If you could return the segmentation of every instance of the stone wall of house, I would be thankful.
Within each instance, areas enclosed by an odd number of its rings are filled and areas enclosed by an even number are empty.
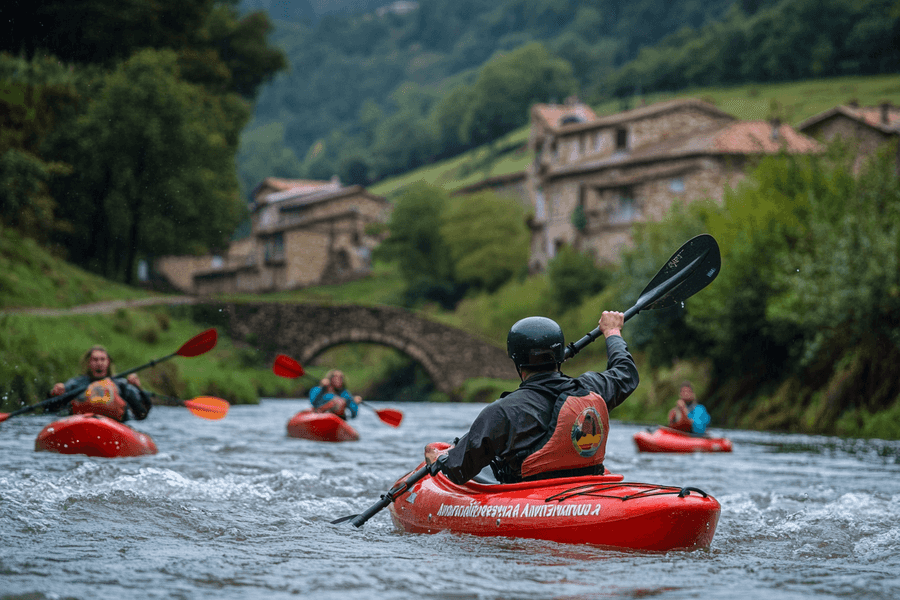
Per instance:
[[[597,173],[577,174],[548,181],[545,186],[546,208],[543,235],[533,235],[531,249],[531,269],[542,269],[562,245],[570,245],[592,254],[598,262],[617,262],[621,248],[630,245],[630,227],[635,223],[661,220],[677,202],[684,204],[703,199],[721,202],[726,188],[735,186],[744,176],[744,161],[730,157],[705,157],[666,161],[659,163],[643,163],[619,169],[608,169]],[[587,228],[581,233],[574,228],[573,213],[582,201],[587,221]],[[623,202],[621,189],[627,186],[634,202]]]
[[[322,224],[313,229],[307,228],[284,231],[285,272],[284,281],[276,282],[276,289],[290,289],[314,284],[318,282],[328,263],[329,249],[329,232]]]
[[[194,293],[193,275],[198,272],[213,269],[213,256],[209,255],[199,256],[173,256],[159,257],[154,263],[154,271],[163,276],[174,286],[183,292]]]
[[[674,110],[651,114],[647,116],[609,125],[604,125],[592,130],[581,128],[570,132],[562,131],[556,143],[558,150],[554,156],[548,149],[545,158],[552,167],[576,163],[586,160],[600,160],[611,157],[617,152],[616,143],[617,129],[622,128],[627,130],[627,150],[632,151],[650,145],[658,144],[675,135],[682,135],[686,132],[699,130],[718,125],[723,126],[734,119],[695,107],[688,106]]]
[[[847,142],[855,145],[856,155],[854,162],[854,168],[858,171],[867,158],[876,152],[880,146],[890,140],[891,136],[884,134],[873,128],[841,115],[838,115],[809,128],[805,133],[826,143],[836,138],[842,138]],[[900,137],[898,133],[894,138]]]

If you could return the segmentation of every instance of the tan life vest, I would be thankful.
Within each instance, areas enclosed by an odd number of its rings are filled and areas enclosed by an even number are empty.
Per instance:
[[[329,412],[336,415],[342,419],[346,420],[346,414],[345,414],[347,403],[343,397],[336,395],[334,397],[325,403],[314,409],[315,412],[322,413]]]
[[[109,377],[91,383],[85,392],[72,401],[71,408],[73,414],[97,414],[109,417],[121,422],[125,419],[127,404],[121,397],[117,386]]]
[[[562,401],[551,436],[544,445],[525,459],[522,464],[521,472],[522,478],[532,478],[539,474],[601,466],[604,460],[609,428],[609,415],[607,405],[601,396],[595,392],[589,392],[583,396],[570,396],[558,399],[556,403]]]
[[[685,408],[681,408],[676,406],[677,407],[670,410],[668,417],[668,427],[674,429],[685,432],[690,433],[692,432],[692,423]]]

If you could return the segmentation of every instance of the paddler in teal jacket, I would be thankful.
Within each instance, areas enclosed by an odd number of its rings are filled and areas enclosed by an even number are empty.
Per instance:
[[[706,429],[711,420],[710,415],[703,405],[698,403],[691,383],[686,381],[681,384],[679,399],[675,408],[669,412],[669,427],[675,429],[698,435],[705,435]]]
[[[150,398],[141,388],[140,381],[136,373],[129,374],[126,378],[117,378],[109,376],[114,364],[104,346],[97,345],[90,348],[81,359],[84,374],[71,378],[64,383],[56,383],[49,394],[56,397],[76,388],[86,388],[84,393],[71,400],[69,408],[73,414],[100,414],[122,422],[131,418],[142,420],[147,417],[152,406]],[[63,406],[50,406],[50,410],[60,410]]]
[[[425,450],[426,463],[438,462],[440,471],[457,484],[465,483],[489,465],[498,481],[502,483],[604,473],[603,458],[608,437],[609,411],[623,402],[637,387],[639,380],[636,366],[621,335],[624,313],[605,311],[599,321],[599,328],[606,340],[608,365],[604,372],[590,371],[576,378],[563,374],[559,369],[566,353],[563,331],[555,321],[544,317],[529,317],[513,324],[507,339],[508,354],[514,362],[522,382],[517,390],[506,394],[483,409],[466,434],[454,444],[430,443]]]
[[[310,402],[316,412],[331,412],[346,420],[348,411],[351,418],[356,418],[358,411],[358,404],[363,399],[359,396],[354,396],[347,390],[344,375],[340,370],[330,370],[321,381],[319,386],[312,388],[309,393]]]

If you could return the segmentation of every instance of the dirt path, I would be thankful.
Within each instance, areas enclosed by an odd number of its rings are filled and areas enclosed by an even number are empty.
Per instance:
[[[102,314],[111,313],[121,308],[132,308],[164,304],[172,305],[191,304],[198,300],[193,296],[160,296],[129,300],[118,300],[94,303],[66,308],[20,308],[0,309],[0,314],[23,314],[43,316],[59,316],[79,314]]]

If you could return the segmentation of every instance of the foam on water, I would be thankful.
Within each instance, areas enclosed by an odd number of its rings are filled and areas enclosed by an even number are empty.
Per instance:
[[[481,406],[413,404],[398,406],[406,415],[401,428],[390,428],[365,411],[354,423],[363,440],[357,443],[325,444],[286,438],[284,424],[306,402],[270,401],[254,407],[233,407],[226,420],[201,421],[175,407],[159,407],[135,427],[154,437],[160,454],[119,460],[32,452],[33,439],[47,418],[11,419],[0,433],[0,593],[64,598],[289,598],[417,600],[424,597],[477,599],[616,598],[746,598],[749,590],[769,600],[851,597],[894,598],[900,595],[900,462],[900,443],[729,431],[736,451],[720,455],[640,455],[630,437],[642,427],[612,422],[607,464],[630,481],[700,487],[721,501],[722,513],[712,547],[697,552],[640,553],[528,540],[441,534],[415,535],[398,532],[385,509],[359,529],[329,521],[367,509],[401,476],[417,466],[428,441],[448,441],[463,433]]]

